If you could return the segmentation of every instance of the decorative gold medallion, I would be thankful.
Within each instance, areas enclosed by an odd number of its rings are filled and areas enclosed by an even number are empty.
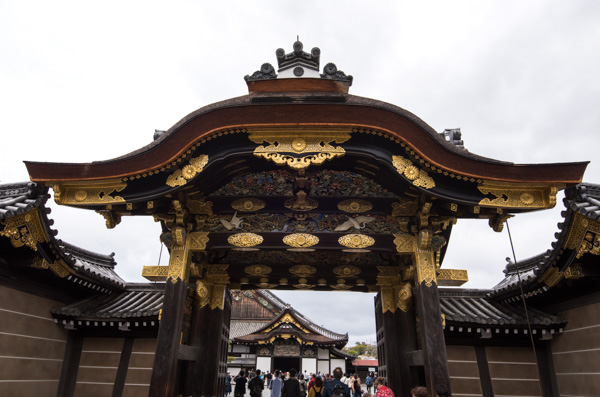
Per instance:
[[[350,139],[350,131],[340,129],[322,128],[300,129],[279,128],[275,129],[256,129],[250,132],[249,139],[260,145],[254,151],[254,155],[270,160],[279,165],[287,165],[291,168],[301,170],[313,164],[319,165],[328,160],[345,155],[345,150],[339,146],[333,146],[332,143],[342,143]],[[266,141],[269,145],[263,145]]]
[[[318,271],[315,267],[307,265],[297,265],[289,268],[289,272],[294,275],[301,277],[307,277],[312,275]]]
[[[460,286],[469,281],[468,278],[468,274],[467,270],[457,269],[438,269],[437,282],[438,286]]]
[[[283,239],[284,244],[295,248],[297,252],[299,247],[302,251],[319,243],[319,238],[313,235],[305,233],[296,233],[285,236]]]
[[[185,166],[181,169],[177,169],[170,175],[167,177],[166,184],[171,187],[182,186],[184,185],[202,171],[208,162],[208,155],[202,155],[195,158],[190,159],[189,164]]]
[[[251,276],[260,277],[265,276],[271,273],[272,272],[272,268],[268,266],[262,265],[252,265],[244,268],[245,273]]]
[[[349,234],[343,236],[338,239],[338,243],[343,246],[350,248],[356,249],[360,249],[368,247],[373,245],[376,241],[371,237],[366,235],[360,234]]]
[[[262,209],[266,206],[266,203],[262,200],[254,198],[245,198],[236,200],[231,203],[231,207],[236,210],[242,212],[253,212],[258,211]]]
[[[228,243],[237,247],[252,247],[261,244],[264,240],[262,236],[252,233],[238,233],[228,237]]]
[[[361,273],[361,272],[360,268],[353,266],[347,265],[345,266],[339,266],[333,269],[333,273],[339,276],[346,277],[354,277]]]
[[[342,211],[350,213],[360,213],[369,211],[373,208],[373,204],[365,200],[358,199],[354,200],[345,200],[339,203],[338,203],[337,207]]]
[[[393,164],[399,174],[403,175],[409,180],[417,187],[422,187],[425,189],[430,189],[435,187],[435,183],[432,177],[429,176],[425,171],[421,170],[413,164],[410,160],[398,155],[399,156],[392,156]]]

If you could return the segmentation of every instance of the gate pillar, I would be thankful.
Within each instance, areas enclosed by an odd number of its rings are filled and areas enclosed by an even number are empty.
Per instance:
[[[173,246],[171,250],[167,280],[165,287],[164,302],[160,317],[160,321],[149,394],[150,397],[164,397],[176,395],[178,383],[178,355],[184,316],[184,312],[187,295],[187,273],[190,262],[189,238],[182,227],[173,228]]]
[[[421,382],[420,372],[412,357],[417,348],[415,314],[412,302],[412,293],[410,283],[402,281],[398,275],[399,271],[397,267],[380,267],[377,280],[380,287],[380,291],[375,299],[378,357],[379,364],[378,375],[386,377],[388,385],[398,397],[411,397],[410,389]]]
[[[229,278],[226,272],[227,265],[208,265],[206,278],[196,281],[195,296],[189,333],[189,344],[198,350],[198,358],[193,361],[186,361],[185,378],[183,382],[183,395],[187,397],[216,396],[224,395],[227,364],[227,352],[231,311],[231,296],[228,288]]]
[[[434,253],[431,246],[432,236],[431,230],[426,229],[420,231],[418,237],[414,242],[415,293],[416,307],[424,368],[427,386],[431,395],[435,395],[435,385],[444,385],[450,390],[449,376],[445,341],[437,281]]]

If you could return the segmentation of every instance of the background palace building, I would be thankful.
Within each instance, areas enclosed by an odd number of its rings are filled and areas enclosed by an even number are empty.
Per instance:
[[[116,159],[82,164],[26,162],[31,182],[0,185],[0,393],[4,396],[222,396],[225,372],[247,367],[328,372],[353,358],[342,352],[349,335],[319,326],[266,290],[377,292],[375,303],[379,369],[397,396],[407,396],[414,385],[447,385],[455,396],[519,396],[600,395],[600,186],[581,183],[587,163],[518,165],[477,156],[464,148],[459,129],[438,133],[413,114],[391,104],[348,94],[353,79],[330,63],[321,68],[319,48],[306,52],[298,40],[291,51],[276,50],[278,69],[267,63],[245,79],[250,94],[202,107],[155,137],[150,144]],[[509,262],[494,289],[482,290],[458,288],[468,280],[465,270],[444,268],[444,257],[453,226],[460,219],[485,219],[495,231],[502,231],[508,217],[556,206],[565,206],[552,249],[527,260]],[[113,229],[124,216],[149,216],[162,225],[160,239],[170,254],[169,266],[144,266],[143,273],[150,283],[127,283],[116,274],[114,256],[95,253],[58,239],[47,206],[50,188],[58,204],[97,211]],[[565,190],[565,202],[556,204],[557,192]]]

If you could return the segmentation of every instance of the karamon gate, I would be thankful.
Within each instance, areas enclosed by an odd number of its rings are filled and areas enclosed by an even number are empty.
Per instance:
[[[485,219],[495,231],[502,231],[504,221],[514,214],[554,207],[558,190],[580,183],[586,163],[517,165],[481,157],[464,150],[458,129],[438,133],[413,114],[391,104],[347,94],[353,80],[329,62],[320,74],[320,49],[314,48],[307,54],[298,40],[289,54],[277,49],[278,71],[268,63],[246,79],[249,94],[200,108],[164,132],[157,132],[153,143],[116,159],[84,164],[26,163],[33,182],[52,187],[57,203],[96,211],[104,217],[108,228],[114,228],[124,216],[151,216],[162,225],[161,240],[170,251],[169,266],[144,266],[143,275],[150,280],[167,280],[150,389],[150,396],[223,396],[232,290],[269,289],[376,292],[376,313],[380,372],[398,395],[408,396],[410,387],[424,382],[431,391],[438,383],[450,386],[438,285],[460,285],[468,279],[465,270],[446,269],[442,263],[453,225],[461,218]],[[302,326],[290,320],[288,337],[304,344]]]

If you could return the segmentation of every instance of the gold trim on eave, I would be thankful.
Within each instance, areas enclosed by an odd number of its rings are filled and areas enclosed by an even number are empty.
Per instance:
[[[169,175],[166,181],[166,184],[172,187],[181,186],[185,185],[188,181],[194,178],[197,174],[201,173],[208,162],[208,155],[201,155],[198,157],[196,157],[189,160],[189,164],[184,166],[180,169],[176,169],[171,175]]]
[[[540,185],[521,185],[485,182],[478,186],[478,190],[485,195],[492,195],[496,197],[492,199],[488,198],[482,199],[478,204],[482,206],[508,208],[553,208],[556,204],[556,197],[558,190],[558,186]]]
[[[76,205],[102,204],[125,203],[123,197],[113,194],[123,191],[128,185],[120,179],[108,179],[110,180],[88,181],[62,183],[58,183],[51,186],[54,192],[54,199],[57,204],[64,205]]]
[[[343,143],[350,139],[351,129],[314,127],[308,128],[282,128],[269,128],[253,129],[249,131],[249,139],[260,145],[254,151],[254,156],[262,157],[273,162],[278,165],[286,165],[293,169],[300,170],[305,169],[311,165],[319,165],[334,158],[344,156],[346,152],[342,147],[332,145],[332,143]],[[266,141],[269,145],[263,145]]]
[[[396,156],[392,156],[393,164],[399,174],[407,178],[414,186],[421,187],[425,189],[430,189],[435,187],[435,183],[433,178],[425,171],[421,170],[410,161],[410,160],[398,155]]]

